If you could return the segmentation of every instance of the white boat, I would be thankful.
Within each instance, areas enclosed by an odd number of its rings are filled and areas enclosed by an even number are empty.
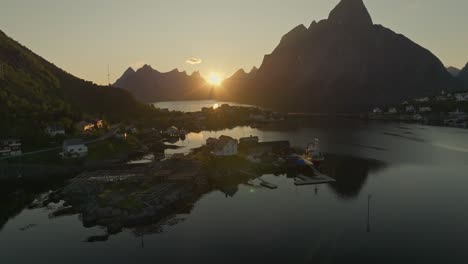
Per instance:
[[[308,144],[307,149],[306,147],[306,152],[304,156],[306,159],[316,164],[321,162],[325,160],[325,158],[322,152],[320,151],[319,140],[316,138],[313,143]]]

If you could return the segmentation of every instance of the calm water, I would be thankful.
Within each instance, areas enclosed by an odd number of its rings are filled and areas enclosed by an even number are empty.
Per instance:
[[[175,151],[182,152],[202,144],[206,138],[224,134],[236,137],[257,135],[263,140],[289,139],[294,146],[303,147],[315,137],[321,138],[322,149],[328,154],[327,160],[330,174],[338,180],[334,185],[296,187],[286,176],[264,176],[265,179],[280,186],[276,191],[247,185],[235,186],[227,190],[208,193],[195,203],[190,213],[178,216],[185,220],[176,225],[164,226],[162,233],[139,236],[132,230],[127,230],[101,243],[84,243],[87,236],[103,234],[104,230],[97,228],[85,229],[77,215],[48,219],[49,209],[17,209],[2,213],[3,227],[0,222],[0,263],[191,263],[468,263],[468,130],[401,124],[367,123],[358,121],[340,120],[336,122],[311,120],[297,128],[262,131],[245,126],[223,131],[189,134],[186,140],[177,143],[184,147]],[[7,200],[1,203],[10,209],[10,203],[21,203]],[[370,196],[370,213],[368,217],[368,200]]]
[[[220,106],[223,104],[228,104],[232,106],[251,106],[249,105],[241,104],[237,103],[221,101],[213,100],[201,100],[197,101],[177,101],[157,102],[152,104],[157,108],[168,109],[171,111],[190,112],[194,112],[201,111],[204,107],[211,108],[216,105]]]

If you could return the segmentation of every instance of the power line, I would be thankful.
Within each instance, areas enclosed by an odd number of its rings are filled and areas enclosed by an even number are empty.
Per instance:
[[[111,86],[110,79],[110,66],[108,63],[108,75],[107,73],[108,81],[108,85]]]

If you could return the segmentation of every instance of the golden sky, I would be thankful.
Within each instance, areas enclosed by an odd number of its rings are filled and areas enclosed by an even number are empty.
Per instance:
[[[0,29],[35,52],[76,76],[102,84],[107,84],[107,69],[110,64],[111,82],[115,80],[130,66],[137,68],[147,63],[159,71],[169,71],[176,68],[190,73],[198,69],[205,76],[216,71],[225,77],[241,68],[249,70],[254,66],[259,66],[264,55],[271,52],[284,34],[299,24],[309,26],[312,21],[325,19],[339,0],[238,0],[234,1],[216,0],[99,0],[40,0],[0,0]],[[463,67],[468,60],[468,36],[466,26],[468,22],[468,0],[364,0],[374,21],[408,37],[434,53],[446,66]]]

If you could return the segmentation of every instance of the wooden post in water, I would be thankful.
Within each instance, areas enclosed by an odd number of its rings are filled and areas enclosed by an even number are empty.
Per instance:
[[[367,232],[369,233],[371,232],[370,221],[370,204],[372,196],[370,193],[368,196],[368,207],[367,222]]]

